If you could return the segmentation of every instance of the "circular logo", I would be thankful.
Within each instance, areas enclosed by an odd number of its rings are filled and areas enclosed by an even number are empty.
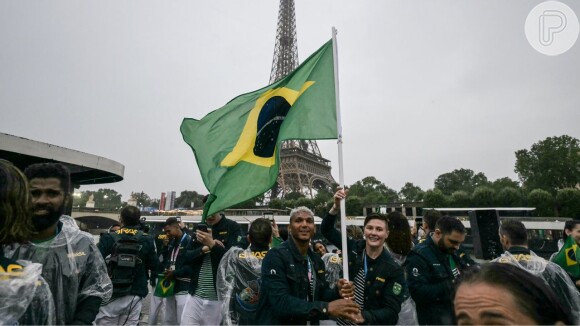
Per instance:
[[[528,15],[525,24],[525,33],[528,41],[534,49],[543,54],[551,56],[555,56],[563,53],[567,51],[575,44],[580,30],[578,18],[572,9],[565,4],[557,1],[547,1],[539,4],[532,9]]]

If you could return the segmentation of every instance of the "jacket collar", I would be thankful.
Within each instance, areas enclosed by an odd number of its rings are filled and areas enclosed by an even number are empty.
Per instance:
[[[427,245],[432,247],[432,250],[435,254],[440,260],[447,259],[447,254],[441,251],[441,250],[437,244],[436,244],[432,238],[432,236],[428,236],[426,242]]]
[[[300,261],[304,260],[304,258],[300,253],[293,239],[291,238],[290,238],[286,241],[288,244],[288,246],[290,251],[293,255],[296,260]],[[311,257],[314,253],[313,252],[310,248],[308,248],[307,255]]]
[[[507,251],[512,254],[530,254],[530,250],[527,248],[519,246],[511,246]]]

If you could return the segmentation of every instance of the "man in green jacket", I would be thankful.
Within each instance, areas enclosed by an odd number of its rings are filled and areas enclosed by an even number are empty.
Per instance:
[[[461,244],[465,239],[465,229],[462,223],[455,217],[443,216],[436,223],[434,232],[423,242],[413,248],[409,254],[404,264],[407,276],[407,283],[412,297],[416,304],[418,321],[422,325],[448,325],[455,324],[453,305],[452,301],[455,281],[468,266],[456,254]]]
[[[153,238],[140,230],[140,210],[133,206],[127,206],[121,212],[120,221],[122,225],[121,229],[113,233],[104,234],[100,239],[98,247],[103,257],[109,257],[108,269],[113,285],[113,294],[112,299],[102,305],[95,321],[96,325],[138,325],[143,299],[148,293],[147,270],[158,271],[158,262]],[[130,250],[133,245],[135,249],[132,253]]]

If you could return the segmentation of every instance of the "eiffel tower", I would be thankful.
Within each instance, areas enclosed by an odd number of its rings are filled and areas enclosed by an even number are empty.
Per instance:
[[[323,158],[315,140],[290,140],[282,143],[280,151],[280,169],[277,184],[271,190],[270,198],[283,197],[292,192],[300,193],[311,199],[314,195],[312,190],[328,188],[335,182],[331,174],[330,160]],[[299,65],[298,56],[294,0],[280,0],[277,29],[276,41],[270,78],[270,84],[274,83],[287,75]]]

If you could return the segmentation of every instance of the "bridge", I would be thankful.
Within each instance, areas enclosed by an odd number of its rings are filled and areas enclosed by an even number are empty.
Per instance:
[[[112,211],[86,210],[88,211],[83,210],[73,209],[71,216],[78,222],[83,229],[87,229],[93,233],[102,230],[106,230],[111,226],[119,221],[119,211],[110,212]]]

